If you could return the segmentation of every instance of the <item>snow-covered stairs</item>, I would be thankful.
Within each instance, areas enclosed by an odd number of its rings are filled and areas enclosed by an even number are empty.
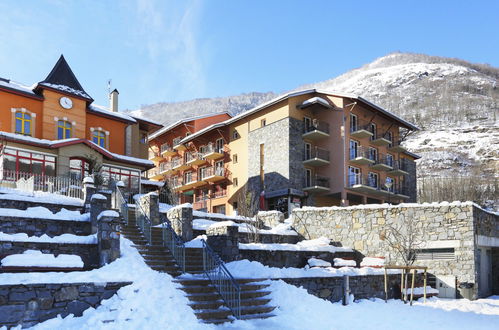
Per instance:
[[[190,306],[193,308],[197,317],[206,323],[220,323],[229,322],[234,319],[230,310],[225,305],[219,294],[209,280],[205,279],[179,279],[175,281],[182,285],[182,290],[185,291],[186,295],[191,302]],[[269,284],[264,283],[265,280],[260,279],[236,279],[241,289],[241,319],[247,319],[266,318],[275,316],[271,313],[276,307],[268,305],[271,300],[267,297],[271,292],[267,290]]]

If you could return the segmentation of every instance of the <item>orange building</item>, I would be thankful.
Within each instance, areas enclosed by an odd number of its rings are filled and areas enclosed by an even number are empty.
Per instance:
[[[153,170],[154,179],[170,178],[174,181],[173,186],[180,192],[183,202],[194,202],[194,208],[230,214],[242,207],[241,202],[257,203],[259,208],[274,209],[289,212],[292,208],[305,205],[324,206],[391,202],[395,203],[416,201],[416,166],[414,161],[420,157],[406,150],[400,143],[406,134],[419,128],[361,97],[312,89],[289,93],[233,117],[225,119],[213,116],[207,118],[219,121],[202,129],[192,130],[185,134],[172,133],[173,127],[166,127],[151,137],[151,144],[159,145],[155,141],[161,136],[177,137],[173,144],[167,144],[153,156],[159,167]]]
[[[153,167],[153,163],[147,160],[147,135],[163,126],[118,112],[118,91],[114,90],[110,96],[111,104],[109,110],[104,107],[93,104],[93,100],[85,91],[62,55],[45,79],[30,87],[0,77],[0,137],[2,144],[2,182],[15,180],[21,176],[25,177],[31,174],[45,176],[67,176],[80,179],[91,171],[90,164],[97,163],[101,165],[104,177],[111,177],[124,181],[131,190],[139,190],[141,172]]]

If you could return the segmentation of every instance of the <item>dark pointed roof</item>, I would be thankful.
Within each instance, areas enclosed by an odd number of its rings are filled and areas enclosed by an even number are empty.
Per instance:
[[[85,91],[79,82],[68,64],[62,54],[59,59],[51,71],[46,78],[42,81],[38,83],[37,89],[41,87],[45,87],[58,90],[68,94],[71,94],[75,96],[80,97],[92,102],[93,100]]]

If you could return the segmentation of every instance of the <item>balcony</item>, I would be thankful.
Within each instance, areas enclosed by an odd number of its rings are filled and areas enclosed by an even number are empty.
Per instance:
[[[190,174],[184,174],[184,178],[183,183],[178,189],[180,191],[187,191],[206,184],[205,182],[198,180],[198,177],[197,172],[193,171],[194,172],[190,172]]]
[[[153,162],[158,162],[162,160],[163,159],[159,153],[152,150],[149,150],[148,155],[148,159]]]
[[[399,185],[395,184],[388,189],[386,186],[379,183],[376,177],[363,176],[359,174],[352,175],[348,175],[347,187],[351,190],[359,193],[366,194],[379,198],[384,199],[391,199],[389,198],[398,199],[405,199],[410,197],[402,193],[406,191]]]
[[[162,156],[164,157],[168,157],[173,156],[177,154],[177,151],[172,148],[172,146],[166,143],[162,145],[161,146],[160,151]]]
[[[218,182],[223,180],[227,178],[228,174],[228,171],[223,167],[215,167],[217,168],[210,166],[212,167],[207,167],[200,169],[200,180],[206,181],[212,183]]]
[[[330,188],[329,179],[330,178],[317,175],[312,177],[305,179],[303,191],[307,191],[307,192],[316,194],[329,192]]]
[[[371,164],[371,168],[375,170],[382,171],[389,171],[393,170],[393,167],[394,161],[392,157],[388,157],[385,155],[377,155],[379,156],[375,159],[375,163]]]
[[[304,156],[303,165],[310,166],[322,166],[326,165],[330,163],[329,151],[321,148],[316,147],[314,148],[308,152],[306,151]]]
[[[204,158],[207,160],[213,160],[221,158],[224,156],[224,152],[223,148],[218,148],[213,146],[213,144],[208,144],[208,145],[204,154]]]
[[[182,139],[181,137],[176,137],[178,138],[173,139],[172,145],[174,150],[178,151],[182,151],[187,149],[185,145],[180,143]]]
[[[362,124],[356,123],[358,124],[351,124],[350,127],[350,136],[359,139],[371,137],[374,135],[372,131],[371,133],[371,128],[370,124]]]
[[[171,162],[172,165],[171,166],[172,171],[182,171],[187,169],[191,167],[191,166],[185,163],[182,158],[178,157],[174,158],[173,158]]]
[[[303,132],[302,137],[303,139],[314,140],[319,140],[324,138],[329,137],[329,124],[325,122],[317,122],[307,127],[304,127],[304,134]]]
[[[401,145],[402,140],[396,140],[398,141],[393,141],[390,145],[389,143],[388,150],[389,150],[393,152],[403,152],[407,151],[407,149]]]
[[[376,156],[370,152],[368,148],[362,147],[358,147],[356,148],[351,148],[349,154],[349,159],[352,164],[361,165],[370,165],[375,163],[375,158]]]
[[[410,168],[410,164],[409,161],[402,159],[393,162],[393,167],[388,173],[389,175],[394,176],[398,176],[409,175]]]
[[[160,173],[159,169],[158,168],[154,168],[147,171],[147,177],[152,180],[158,180],[158,181],[163,179],[164,175]]]
[[[207,163],[206,158],[205,160],[204,155],[198,152],[190,152],[186,153],[186,164],[192,166],[198,166]]]
[[[385,131],[377,130],[379,131],[372,135],[371,138],[371,142],[369,142],[373,145],[381,147],[390,145],[391,143],[391,141],[388,135]]]

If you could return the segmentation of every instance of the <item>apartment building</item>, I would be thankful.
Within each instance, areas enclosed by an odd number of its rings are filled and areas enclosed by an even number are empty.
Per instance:
[[[416,195],[416,170],[415,161],[419,157],[407,151],[400,143],[406,134],[417,129],[414,125],[361,97],[311,89],[287,94],[238,115],[191,132],[172,147],[182,157],[163,161],[163,166],[169,168],[170,172],[162,172],[183,181],[177,186],[182,194],[192,194],[194,202],[201,200],[208,180],[203,171],[211,171],[224,175],[215,176],[223,182],[226,193],[224,208],[217,203],[218,210],[231,214],[240,207],[241,199],[237,197],[242,192],[260,197],[260,207],[288,212],[295,207],[306,205],[320,206],[415,201]],[[207,159],[206,148],[211,145],[222,151],[216,163]],[[200,164],[190,168],[185,155],[190,153]],[[195,207],[218,211],[205,205],[195,205]],[[177,163],[175,173],[172,163],[174,159]]]
[[[63,56],[62,55],[45,79],[31,86],[27,86],[0,77],[0,139],[2,151],[0,163],[2,167],[0,179],[3,185],[11,181],[14,187],[18,179],[36,176],[38,182],[42,182],[46,177],[65,176],[79,180],[91,171],[91,163],[98,163],[102,165],[102,172],[105,178],[113,178],[124,181],[130,190],[137,191],[140,186],[141,173],[155,165],[147,159],[148,153],[147,135],[163,126],[153,122],[118,112],[118,91],[114,90],[110,95],[110,108],[95,105],[91,96],[84,90]]]

